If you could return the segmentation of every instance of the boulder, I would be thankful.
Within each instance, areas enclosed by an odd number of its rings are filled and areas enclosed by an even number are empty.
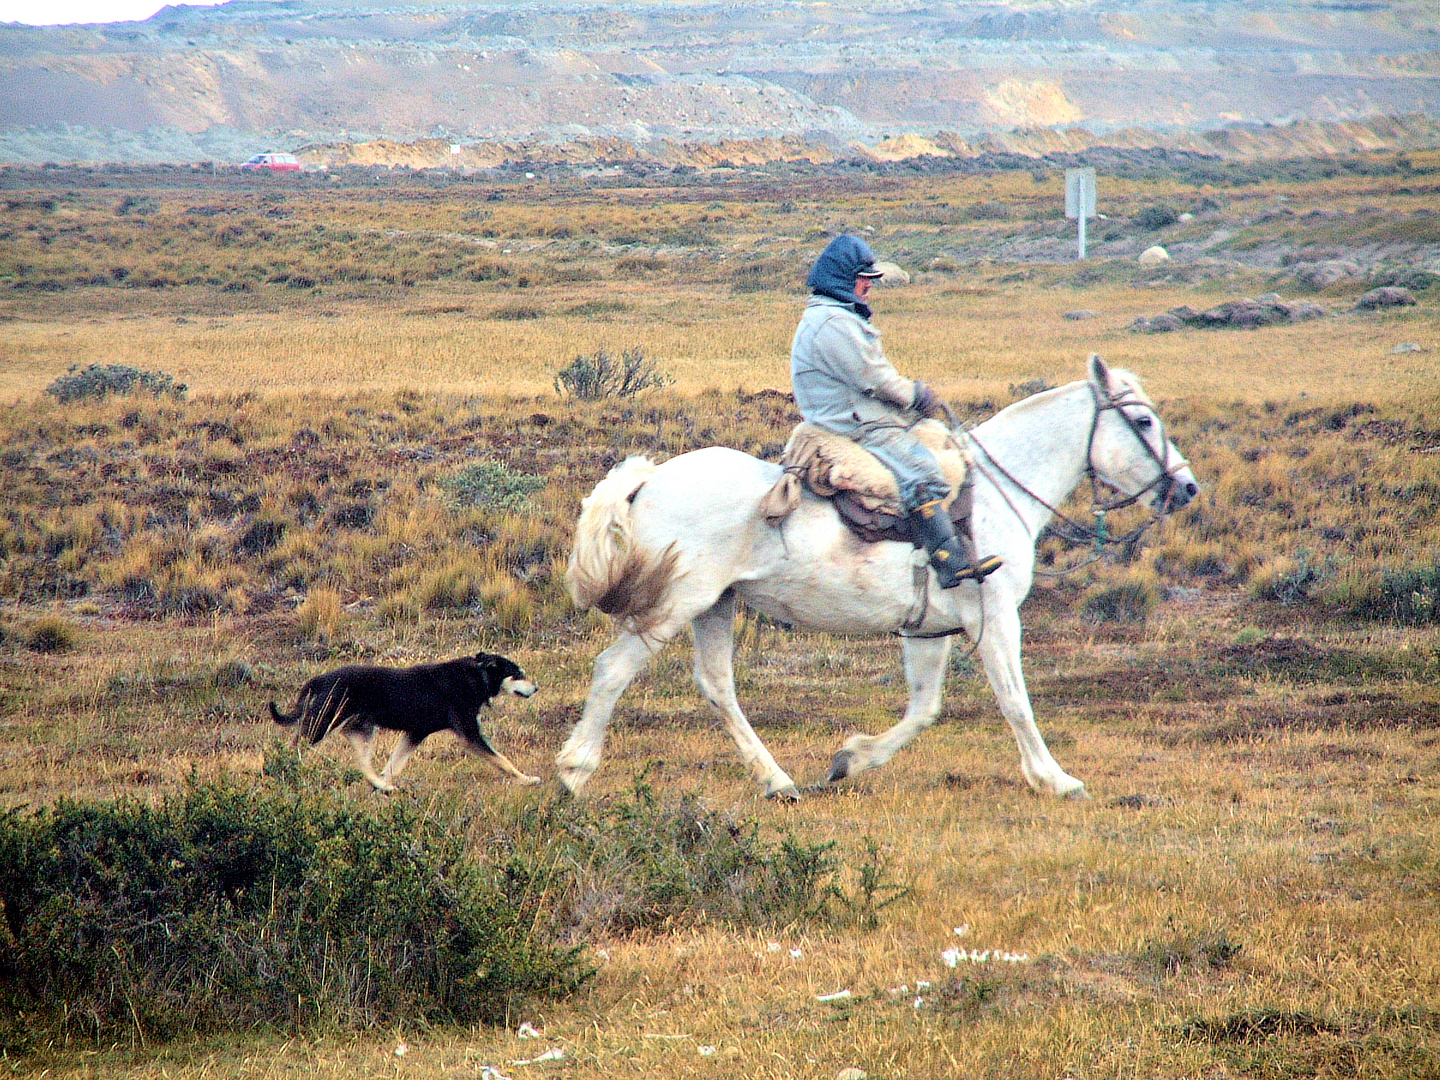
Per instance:
[[[883,276],[875,282],[878,286],[887,287],[903,286],[911,284],[911,275],[896,264],[886,261],[877,261],[874,265],[875,269],[882,272]]]
[[[1140,266],[1145,267],[1156,266],[1169,261],[1170,255],[1163,246],[1155,245],[1148,248],[1140,254],[1138,261]]]
[[[1063,318],[1072,321],[1080,321],[1093,319],[1097,317],[1096,311],[1085,309],[1079,310],[1071,311],[1064,314]]]
[[[1357,309],[1366,310],[1376,310],[1382,308],[1415,305],[1416,300],[1408,288],[1396,286],[1383,286],[1366,292],[1357,302]]]

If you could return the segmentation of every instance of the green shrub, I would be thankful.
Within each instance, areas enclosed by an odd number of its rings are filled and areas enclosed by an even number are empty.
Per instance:
[[[440,481],[440,485],[448,491],[456,505],[512,512],[524,506],[530,495],[546,486],[546,477],[532,474],[512,472],[503,462],[485,461],[465,468],[454,475]]]
[[[592,401],[612,397],[624,398],[633,397],[645,390],[665,386],[671,382],[670,377],[656,367],[654,362],[646,358],[640,347],[626,349],[617,361],[602,347],[591,357],[579,355],[556,375],[554,383],[557,392],[580,400]]]
[[[709,923],[779,927],[797,923],[851,924],[874,928],[880,911],[908,894],[908,889],[891,883],[877,845],[868,839],[852,885],[835,855],[834,842],[810,843],[788,832],[766,837],[756,822],[710,809],[694,795],[658,799],[641,775],[628,794],[596,804],[569,802],[527,808],[512,826],[510,873],[552,898],[551,922],[556,934],[583,942],[599,935],[647,933]]]
[[[711,922],[780,925],[825,917],[835,897],[824,887],[835,870],[830,844],[808,845],[786,836],[778,846],[763,844],[755,824],[709,810],[691,794],[661,802],[641,780],[630,795],[592,808],[577,804],[550,806],[525,823],[523,835],[552,834],[564,854],[559,864],[572,869],[545,883],[558,902],[553,915],[556,930],[579,941],[606,934],[632,934]],[[512,874],[529,873],[521,855],[512,865]]]
[[[204,1030],[388,1025],[403,1022],[494,1022],[524,998],[566,992],[590,975],[577,949],[558,947],[535,931],[538,897],[464,859],[460,839],[403,800],[356,803],[342,793],[306,781],[294,755],[276,748],[266,759],[271,785],[247,791],[231,782],[198,783],[153,807],[133,799],[93,805],[67,801],[29,813],[13,811],[0,818],[0,911],[0,1046],[15,1047],[65,1037],[162,1039]]]
[[[1129,623],[1145,621],[1157,601],[1154,588],[1146,582],[1130,580],[1101,590],[1088,598],[1084,603],[1082,614],[1086,620],[1097,624],[1110,622]]]
[[[1148,231],[1155,231],[1175,223],[1179,220],[1179,210],[1167,203],[1156,203],[1143,208],[1134,218],[1134,223],[1138,228]]]
[[[46,392],[62,403],[94,398],[103,398],[111,394],[135,393],[143,391],[159,396],[167,396],[182,399],[188,388],[186,384],[178,383],[168,373],[144,371],[125,365],[118,364],[104,365],[90,364],[82,369],[72,364],[68,374],[57,379],[46,388]]]
[[[67,651],[74,647],[76,636],[74,628],[61,618],[47,617],[36,621],[31,627],[26,637],[26,644],[31,650],[42,653],[55,653]]]
[[[1344,599],[1344,607],[1351,616],[1376,620],[1390,620],[1409,625],[1424,625],[1440,622],[1440,563],[1433,563],[1428,566],[1409,567],[1388,571],[1377,581],[1352,589]]]
[[[910,892],[890,882],[877,845],[867,839],[863,860],[848,877],[832,842],[809,843],[788,832],[765,838],[756,822],[711,809],[694,794],[659,800],[641,775],[629,794],[598,805],[563,804],[528,812],[517,835],[524,838],[549,837],[539,864],[568,870],[547,876],[543,889],[554,898],[553,923],[560,935],[583,941],[607,933],[643,933],[708,922],[775,927],[798,923],[858,924],[873,930],[880,912]]]

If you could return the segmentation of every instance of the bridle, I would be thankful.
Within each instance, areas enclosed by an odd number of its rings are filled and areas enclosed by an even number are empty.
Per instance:
[[[948,405],[944,406],[951,430],[956,439],[966,439],[982,452],[988,464],[1014,486],[1064,524],[1064,529],[1048,526],[1060,538],[1075,545],[1093,544],[1092,558],[1059,572],[1032,571],[1038,576],[1063,576],[1099,560],[1106,545],[1134,545],[1144,533],[1170,511],[1175,485],[1175,474],[1190,464],[1181,456],[1167,465],[1171,448],[1162,421],[1149,403],[1136,396],[1136,391],[1126,386],[1118,395],[1089,382],[1095,409],[1087,439],[1085,474],[1091,481],[1094,528],[1073,520],[1034,492],[1000,464],[971,431],[966,431]],[[1113,408],[1158,468],[1156,478],[1137,492],[1107,502],[1100,497],[1101,480],[1093,461],[1094,445],[1102,415]],[[915,567],[915,602],[896,633],[902,637],[921,640],[955,636],[966,631],[961,627],[922,633],[918,631],[928,607],[928,566]],[[1149,519],[1122,536],[1110,536],[1106,524],[1107,513],[1131,506],[1158,486],[1162,492]],[[1151,445],[1139,423],[1124,411],[1126,406],[1144,406],[1157,426],[1166,456],[1162,458]],[[1003,487],[988,475],[988,467],[972,454],[971,466],[986,476],[1022,524],[1025,520]],[[984,588],[980,592],[981,627],[969,652],[977,650],[984,632]]]
[[[1128,386],[1115,395],[1090,380],[1088,384],[1095,408],[1088,433],[1084,474],[1090,480],[1092,492],[1092,513],[1097,523],[1092,527],[1075,521],[1035,493],[1005,468],[975,437],[973,431],[964,434],[982,452],[988,464],[1030,499],[1048,510],[1064,527],[1047,526],[1060,538],[1074,544],[1092,544],[1097,558],[1105,545],[1131,545],[1171,510],[1175,487],[1175,474],[1190,465],[1181,455],[1172,463],[1168,462],[1171,446],[1159,415]],[[1157,467],[1157,474],[1151,482],[1132,494],[1107,501],[1101,496],[1101,480],[1093,462],[1094,445],[1102,415],[1114,409]],[[1160,495],[1150,518],[1125,535],[1110,536],[1105,517],[1109,512],[1129,507],[1158,487]],[[1150,409],[1149,416],[1158,427],[1161,445],[1165,448],[1165,458],[1156,452],[1139,423],[1125,411],[1125,406],[1140,406]],[[1018,519],[1024,520],[1002,486],[994,485]],[[986,465],[976,459],[974,468],[983,473],[988,471]]]

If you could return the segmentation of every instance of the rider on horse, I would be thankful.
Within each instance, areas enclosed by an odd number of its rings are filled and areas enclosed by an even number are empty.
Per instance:
[[[951,589],[967,579],[981,580],[1002,564],[993,556],[970,561],[942,504],[951,491],[933,456],[909,431],[918,420],[942,412],[942,402],[926,384],[901,376],[885,357],[878,332],[869,322],[871,310],[865,301],[874,280],[883,276],[866,241],[850,234],[834,238],[815,263],[806,281],[812,292],[792,344],[791,371],[796,404],[807,422],[858,442],[895,475],[911,533],[928,550],[941,587]]]

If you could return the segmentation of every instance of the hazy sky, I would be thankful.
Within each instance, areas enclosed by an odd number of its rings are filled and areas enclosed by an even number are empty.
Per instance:
[[[134,21],[147,19],[166,5],[165,0],[0,0],[0,22],[17,22],[35,25],[49,25],[69,23],[92,23]],[[210,6],[223,0],[182,0],[187,4]],[[173,4],[181,4],[181,0],[169,0]]]

